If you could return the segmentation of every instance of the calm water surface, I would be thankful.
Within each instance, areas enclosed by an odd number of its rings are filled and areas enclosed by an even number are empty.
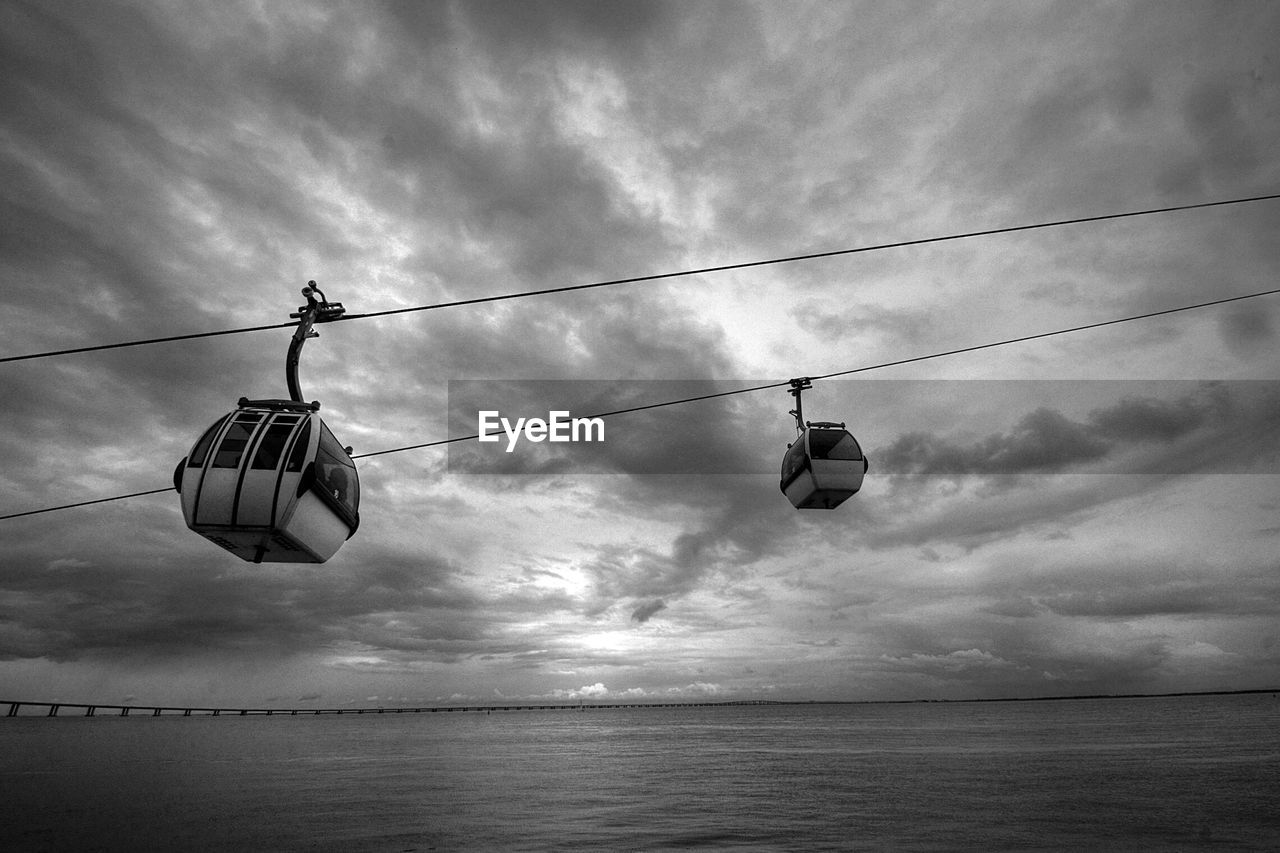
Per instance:
[[[300,717],[22,717],[0,720],[0,848],[7,850],[636,850],[1280,850],[1280,695],[1233,696],[991,703],[708,707],[621,710]]]

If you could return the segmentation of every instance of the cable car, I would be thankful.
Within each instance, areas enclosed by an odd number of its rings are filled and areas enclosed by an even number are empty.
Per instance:
[[[796,509],[833,509],[860,490],[869,463],[857,441],[843,423],[825,422],[804,422],[802,414],[800,391],[811,387],[809,379],[791,380],[793,394],[797,400],[797,409],[789,413],[795,415],[799,437],[789,446],[781,464],[780,489]]]
[[[243,559],[254,562],[326,562],[358,528],[359,483],[356,468],[349,455],[317,413],[319,405],[282,400],[241,400],[237,409],[221,418],[204,433],[175,471],[175,489],[179,491],[185,520],[189,528]]]
[[[291,400],[239,400],[236,408],[209,427],[174,470],[174,486],[179,493],[187,527],[246,561],[324,563],[359,527],[359,480],[349,446],[344,448],[318,414],[320,403],[302,401],[296,374],[301,345],[312,336],[311,323],[336,319],[344,312],[340,303],[327,303],[312,281],[303,292],[309,303],[292,316],[301,319],[285,361]]]

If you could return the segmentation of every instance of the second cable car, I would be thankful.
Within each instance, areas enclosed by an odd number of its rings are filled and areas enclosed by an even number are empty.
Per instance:
[[[811,386],[809,378],[791,380],[792,394],[797,398],[797,408],[793,411],[799,435],[788,447],[781,466],[780,489],[796,509],[833,509],[860,490],[870,464],[857,441],[843,423],[825,422],[804,422],[800,393]]]
[[[327,301],[312,281],[303,291],[309,303],[292,316],[301,320],[290,345],[286,367],[291,400],[238,400],[238,407],[209,427],[174,471],[174,487],[180,494],[185,522],[189,528],[246,561],[323,563],[359,528],[359,481],[350,448],[344,448],[318,414],[320,403],[302,401],[296,373],[299,354],[314,322],[337,319],[343,312],[342,304]]]

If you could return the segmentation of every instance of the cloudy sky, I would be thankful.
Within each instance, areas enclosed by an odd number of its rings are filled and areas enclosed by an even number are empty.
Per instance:
[[[0,3],[0,356],[285,322],[308,278],[358,314],[1018,225],[1280,193],[1280,6],[1273,3],[177,2]],[[796,512],[777,489],[777,467],[794,430],[782,388],[607,419],[603,445],[429,448],[361,458],[361,530],[324,566],[245,564],[186,529],[174,492],[0,521],[0,699],[295,706],[561,699],[920,699],[1255,688],[1280,686],[1280,397],[1276,384],[1280,297],[1271,296],[816,382],[803,401],[808,418],[848,422],[872,460],[864,491],[833,512]],[[842,371],[1278,287],[1280,202],[1260,201],[329,324],[302,355],[302,389],[357,456],[475,432],[462,401],[477,393],[507,417],[543,417],[563,399],[609,409]],[[241,397],[283,397],[287,329],[0,363],[0,515],[165,487],[194,439]]]

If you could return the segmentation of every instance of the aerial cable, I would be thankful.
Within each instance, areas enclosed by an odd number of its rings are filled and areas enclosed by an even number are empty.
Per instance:
[[[1118,318],[944,351],[802,378],[811,381],[822,380],[946,357],[1098,328],[1133,321],[1200,309],[1243,300],[1279,294],[1280,289],[1268,290]],[[642,405],[584,416],[588,418],[600,418],[783,387],[791,387],[792,379],[674,400]],[[385,450],[353,455],[353,459],[364,458],[444,445],[479,438],[475,434]]]
[[[68,509],[121,500],[164,493],[173,491],[172,486],[164,488],[144,491],[129,494],[72,503],[0,516],[0,521]]]
[[[584,417],[591,418],[601,418],[717,398],[753,392],[788,385],[787,381],[773,383],[691,397],[678,400],[648,404],[589,415]],[[474,434],[403,447],[352,455],[352,460],[444,445],[452,443],[477,439],[480,435]],[[0,516],[1,521],[8,516]]]
[[[813,260],[979,237],[1118,219],[1269,200],[1280,199],[1280,193],[1258,196],[1149,209],[990,229],[797,255],[626,278],[509,294],[460,300],[452,302],[351,315],[342,319],[361,319],[528,297],[706,274]]]
[[[852,369],[805,377],[809,381],[822,380],[972,352],[1073,333],[1117,324],[1211,307],[1249,299],[1280,294],[1280,288],[1224,298],[1049,331],[880,363]],[[619,409],[587,416],[593,418],[601,418],[790,386],[793,381],[787,380],[713,393]],[[0,521],[90,505],[168,492],[171,488],[163,488],[9,514],[0,516]],[[477,439],[479,434],[475,434],[353,455],[352,460],[433,447]]]
[[[976,345],[848,370],[819,375],[807,378],[818,380],[843,376],[987,349],[1104,327],[1117,324],[1200,309],[1259,297],[1280,294],[1280,288],[1213,300],[1195,304],[1091,323],[989,343]]]
[[[65,355],[139,346],[245,333],[298,326],[294,321],[274,324],[178,335],[156,338],[128,341],[63,349],[16,356],[0,357],[0,363],[12,362]]]
[[[590,283],[495,295],[343,316],[337,321],[349,321],[562,293],[783,264],[995,235],[1167,213],[1280,199],[1278,194],[1271,194],[1084,217],[989,229],[819,252],[602,281]],[[147,345],[292,327],[298,323],[281,323],[79,347],[14,356],[0,357],[2,363],[128,347]]]

